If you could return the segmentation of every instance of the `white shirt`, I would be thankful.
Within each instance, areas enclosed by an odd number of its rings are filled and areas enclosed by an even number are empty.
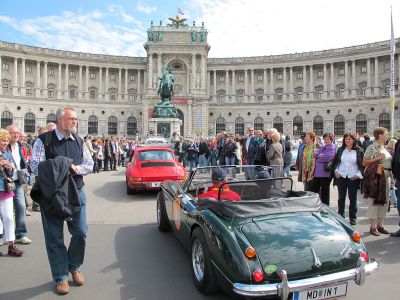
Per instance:
[[[17,180],[18,178],[17,174],[17,170],[20,170],[21,168],[20,161],[21,163],[21,157],[20,155],[19,144],[17,143],[16,142],[14,146],[11,145],[12,154],[11,152],[11,154],[13,158],[14,162],[13,161],[14,170],[12,178],[13,180]],[[16,167],[14,164],[15,161]]]
[[[246,151],[248,151],[249,146],[251,139],[253,136],[248,136],[246,140]]]
[[[350,151],[346,148],[345,148],[341,156],[341,161],[339,165],[336,169],[339,173],[341,177],[346,178],[346,177],[350,178],[354,176],[358,176],[361,180],[363,178],[361,173],[358,167],[357,160],[357,154],[356,150],[352,150]]]

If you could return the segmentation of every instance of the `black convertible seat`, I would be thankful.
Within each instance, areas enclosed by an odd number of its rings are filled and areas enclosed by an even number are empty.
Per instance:
[[[248,218],[274,214],[298,212],[315,212],[320,210],[321,206],[321,202],[318,194],[310,192],[297,192],[291,191],[288,197],[276,197],[267,199],[238,201],[221,200],[217,200],[210,198],[202,198],[198,199],[198,206],[199,210],[208,209],[219,215],[231,218]]]

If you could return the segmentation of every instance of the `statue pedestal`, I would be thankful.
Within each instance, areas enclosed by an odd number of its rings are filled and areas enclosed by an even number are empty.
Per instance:
[[[162,135],[166,138],[168,139],[172,139],[179,138],[180,132],[180,127],[183,121],[178,118],[150,118],[149,121],[149,130],[151,130],[157,135]],[[175,132],[175,136],[173,135]]]

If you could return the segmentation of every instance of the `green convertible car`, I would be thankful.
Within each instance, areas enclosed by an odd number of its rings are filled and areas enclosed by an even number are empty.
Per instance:
[[[346,295],[348,282],[353,281],[358,285],[363,285],[365,277],[379,268],[379,263],[369,257],[360,235],[350,224],[329,207],[321,203],[317,193],[293,191],[291,178],[271,178],[268,170],[261,166],[224,166],[220,167],[197,168],[191,171],[185,183],[181,184],[171,181],[164,181],[157,197],[157,216],[158,226],[161,231],[173,231],[179,241],[190,251],[191,255],[193,281],[198,290],[206,294],[217,292],[221,287],[226,293],[252,298],[278,297],[285,300],[319,299],[338,298]]]

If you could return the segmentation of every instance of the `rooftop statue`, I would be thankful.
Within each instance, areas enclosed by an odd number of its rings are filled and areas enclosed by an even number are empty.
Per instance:
[[[179,25],[183,26],[187,26],[189,25],[183,23],[188,19],[184,18],[180,19],[178,14],[175,18],[168,18],[172,23],[173,24],[168,24],[168,26],[176,26],[177,29],[179,26]]]

